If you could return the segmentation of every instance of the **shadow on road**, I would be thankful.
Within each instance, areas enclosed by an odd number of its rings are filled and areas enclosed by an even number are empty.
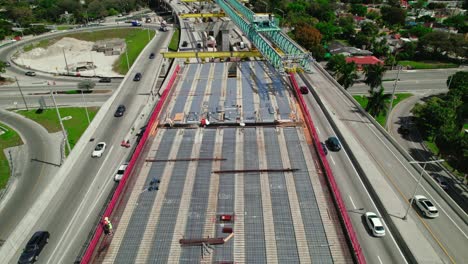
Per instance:
[[[51,162],[45,161],[40,160],[35,158],[32,158],[31,161],[34,161],[46,164],[51,165],[58,167],[62,166],[60,165],[62,164],[56,164]]]

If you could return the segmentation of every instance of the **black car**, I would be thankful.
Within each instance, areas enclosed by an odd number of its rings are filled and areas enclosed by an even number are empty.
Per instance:
[[[107,77],[104,77],[99,79],[99,83],[111,83],[111,78]]]
[[[188,46],[188,42],[187,41],[183,41],[182,43],[182,47],[187,47]]]
[[[326,141],[327,148],[333,151],[339,151],[341,149],[341,145],[339,141],[336,137],[329,137]]]
[[[30,76],[36,76],[36,73],[32,71],[29,71],[25,73],[25,75]]]
[[[123,116],[125,111],[126,111],[126,107],[123,105],[119,105],[114,115],[115,117],[119,117]]]
[[[301,86],[300,89],[301,94],[308,94],[309,91],[307,87],[305,86]]]
[[[33,234],[33,235],[27,244],[23,252],[20,257],[18,263],[22,264],[25,263],[33,263],[37,260],[39,255],[43,249],[46,244],[48,243],[50,235],[49,232],[45,231],[37,231],[37,232]]]
[[[133,81],[140,81],[142,76],[142,74],[140,73],[136,73],[136,74],[133,79]]]
[[[154,59],[155,55],[154,53],[151,53],[149,57],[149,59]]]

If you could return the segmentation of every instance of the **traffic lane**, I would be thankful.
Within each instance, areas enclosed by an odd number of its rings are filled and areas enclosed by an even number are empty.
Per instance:
[[[336,181],[338,185],[350,217],[353,222],[353,226],[366,258],[369,263],[407,263],[388,228],[386,228],[387,233],[386,237],[380,238],[373,237],[366,225],[363,215],[366,211],[371,211],[381,215],[372,200],[359,177],[346,152],[344,149],[338,152],[328,151],[327,159],[332,169]],[[308,104],[309,109],[321,141],[323,142],[330,136],[336,135],[324,115],[311,95],[307,95],[305,98]]]
[[[24,85],[20,83],[20,87],[22,92],[26,95],[31,95],[34,93],[47,93],[51,91],[70,91],[79,90],[77,84],[78,84],[78,80],[73,83],[66,84],[62,83],[58,83],[57,85],[38,84],[39,85],[30,84]],[[118,82],[108,83],[102,83],[96,82],[96,86],[91,90],[97,93],[101,93],[109,90],[113,90],[117,89],[120,84],[120,79]],[[0,96],[4,96],[7,94],[20,94],[20,91],[16,83],[12,83],[14,84],[0,86]]]
[[[413,167],[405,162],[402,156],[398,155],[398,151],[386,140],[374,126],[360,116],[356,110],[350,110],[353,106],[344,97],[340,92],[334,89],[330,89],[329,92],[334,93],[332,102],[328,97],[328,102],[335,105],[334,110],[336,115],[345,122],[349,122],[349,129],[353,132],[354,136],[366,150],[376,162],[375,163],[379,167],[382,174],[386,176],[387,181],[396,191],[403,202],[407,204],[416,184],[418,174]],[[440,256],[446,255],[448,246],[458,251],[459,245],[452,245],[447,239],[448,244],[440,244],[441,238],[433,236],[433,239],[427,239],[438,252]],[[454,228],[453,222],[443,224],[446,231],[443,235],[449,237],[453,235],[460,237],[460,232],[458,232],[458,228]],[[434,232],[419,220],[418,226],[425,234],[434,235]],[[456,253],[463,259],[464,252]],[[342,106],[348,105],[348,108],[338,107],[338,103]],[[387,151],[381,151],[382,145]],[[452,210],[450,218],[454,218]],[[398,216],[403,213],[395,212]],[[326,98],[331,95],[322,95]],[[340,99],[341,103],[336,100]],[[359,128],[364,125],[366,127]]]
[[[75,106],[82,107],[99,106],[103,104],[112,94],[92,94],[84,95],[84,100],[82,94],[77,94],[73,95],[56,95],[54,96],[59,107],[66,106]],[[4,97],[0,96],[0,107],[7,109],[26,109],[22,96],[18,95]],[[42,96],[36,95],[32,96],[24,96],[26,103],[29,108],[39,108],[41,98],[44,98],[47,107],[49,108],[54,107],[53,102],[50,95],[44,95]]]
[[[58,168],[54,165],[44,163],[49,162],[53,164],[60,165],[60,148],[50,148],[55,145],[51,143],[54,139],[50,137],[47,131],[43,127],[31,120],[16,116],[16,114],[0,111],[0,120],[17,131],[28,149],[24,152],[26,164],[16,166],[24,166],[23,171],[15,184],[10,191],[12,196],[7,200],[3,201],[3,206],[0,212],[1,225],[0,226],[0,238],[5,239],[9,236],[18,222],[23,218],[30,206],[48,183],[51,177],[48,173]],[[39,161],[32,161],[33,158]]]
[[[397,83],[396,93],[408,93],[415,92],[419,93],[436,92],[440,92],[440,93],[449,91],[446,84],[445,85],[445,80],[441,79],[437,80],[425,79],[427,80],[408,80],[406,81],[402,80]],[[352,94],[363,94],[368,95],[370,87],[362,83],[359,83],[347,89]],[[394,81],[388,81],[381,83],[386,93],[392,93],[394,88]]]

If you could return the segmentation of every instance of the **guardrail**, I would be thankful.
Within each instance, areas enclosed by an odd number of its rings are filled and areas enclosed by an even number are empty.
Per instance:
[[[351,246],[354,252],[354,258],[358,263],[365,264],[366,262],[365,258],[353,227],[345,205],[342,198],[338,187],[321,145],[320,140],[318,136],[313,122],[303,98],[296,80],[294,74],[290,73],[289,77],[296,93],[300,106],[303,112],[306,124],[311,134],[314,143],[314,147],[319,154],[320,161],[331,189],[334,199],[335,203],[339,210],[342,222],[346,229],[348,238],[351,243]]]
[[[174,72],[171,77],[168,83],[166,88],[162,94],[160,99],[155,108],[148,122],[147,128],[144,133],[134,152],[126,170],[107,207],[103,215],[105,216],[109,216],[113,213],[114,208],[119,200],[129,176],[132,172],[134,168],[135,164],[141,153],[144,147],[148,137],[152,129],[150,129],[155,123],[164,105],[172,87],[176,79],[178,73],[180,69],[180,65],[177,65]],[[90,262],[93,254],[98,243],[102,235],[103,231],[103,227],[100,220],[99,223],[92,238],[90,243],[83,256],[80,263],[85,264]]]

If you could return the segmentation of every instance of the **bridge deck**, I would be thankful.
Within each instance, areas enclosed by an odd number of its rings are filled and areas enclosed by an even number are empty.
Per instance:
[[[227,78],[227,65],[221,63],[197,65],[188,65],[183,72],[161,121],[166,122],[169,117],[176,125],[198,124],[201,117],[207,117],[211,123],[208,127],[187,127],[159,128],[153,137],[146,155],[141,157],[139,169],[133,173],[126,195],[112,219],[115,232],[114,237],[105,237],[95,258],[95,263],[219,263],[223,262],[242,263],[348,263],[352,260],[323,176],[315,167],[316,158],[309,145],[303,127],[294,122],[297,115],[294,100],[288,90],[266,64],[259,62],[246,62],[241,64],[236,78]],[[290,120],[289,126],[274,126],[270,124],[278,120]],[[244,127],[226,125],[238,123],[242,121],[252,125]]]

